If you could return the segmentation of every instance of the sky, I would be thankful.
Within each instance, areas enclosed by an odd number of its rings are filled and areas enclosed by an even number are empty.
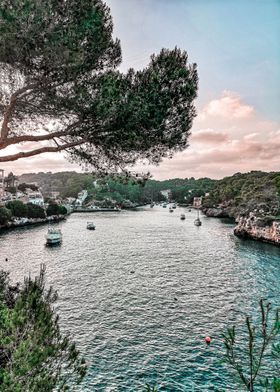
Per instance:
[[[129,67],[141,69],[147,65],[151,54],[159,52],[162,47],[169,48],[179,47],[187,51],[190,62],[197,62],[199,78],[199,92],[196,100],[197,116],[194,122],[188,148],[184,151],[175,155],[172,160],[165,160],[157,167],[146,167],[138,166],[137,170],[150,170],[155,179],[202,177],[221,178],[235,173],[253,170],[276,171],[280,170],[280,26],[280,0],[107,0],[113,17],[114,27],[114,35],[121,40],[123,62],[120,68],[124,73]],[[62,154],[43,154],[43,155],[18,161],[5,166],[6,171],[12,170],[17,173],[26,172],[76,170],[78,167],[67,162]]]

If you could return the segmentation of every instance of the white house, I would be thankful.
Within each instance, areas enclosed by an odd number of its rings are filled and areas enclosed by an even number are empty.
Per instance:
[[[168,200],[170,200],[172,195],[172,194],[171,190],[167,189],[169,190],[163,190],[159,192]]]
[[[202,197],[194,197],[193,202],[193,207],[198,208],[200,208],[202,204]]]
[[[86,199],[88,195],[88,194],[87,190],[82,190],[82,191],[78,193],[78,196],[76,200],[75,204],[79,206],[83,205],[83,204]]]
[[[28,192],[28,203],[32,203],[32,204],[41,206],[42,208],[44,205],[44,199],[42,193],[38,191],[34,192]]]

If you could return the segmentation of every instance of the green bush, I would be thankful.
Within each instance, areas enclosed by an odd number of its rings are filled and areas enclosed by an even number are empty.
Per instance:
[[[7,272],[0,271],[0,370],[0,391],[10,392],[39,391],[47,392],[68,390],[81,381],[86,373],[86,367],[84,359],[80,355],[71,339],[61,333],[57,315],[53,312],[53,305],[57,298],[57,293],[51,289],[45,290],[44,276],[45,268],[41,267],[40,275],[33,280],[29,277],[25,279],[23,285],[10,286]]]
[[[0,207],[0,225],[6,225],[11,218],[12,216],[11,211],[5,207]]]
[[[67,210],[64,206],[58,205],[58,204],[54,202],[50,202],[47,208],[47,216],[58,215],[65,215],[67,214]]]
[[[28,210],[26,204],[25,204],[19,200],[15,200],[7,203],[6,204],[6,208],[8,208],[10,210],[13,217],[25,217],[27,216],[27,212]]]
[[[32,204],[33,203],[28,203],[27,206],[27,217],[30,218],[44,218],[46,217],[46,213],[44,209],[40,206]]]

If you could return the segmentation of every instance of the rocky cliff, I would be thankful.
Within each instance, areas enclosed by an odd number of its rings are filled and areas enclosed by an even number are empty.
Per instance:
[[[274,244],[280,246],[280,221],[273,220],[273,217],[265,216],[261,217],[257,216],[253,213],[250,213],[248,217],[243,216],[238,218],[238,223],[234,230],[234,234],[240,237],[245,238],[249,238],[257,240]]]
[[[214,217],[227,217],[235,219],[237,225],[233,232],[238,236],[250,238],[279,245],[280,241],[279,227],[280,223],[278,219],[280,215],[280,172],[265,173],[265,172],[254,171],[249,173],[238,173],[230,177],[226,177],[218,182],[215,187],[204,200],[202,210],[207,216]]]

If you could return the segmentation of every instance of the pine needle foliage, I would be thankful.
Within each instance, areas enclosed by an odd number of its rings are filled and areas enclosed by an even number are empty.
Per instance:
[[[53,305],[57,298],[57,293],[51,288],[45,289],[45,266],[42,264],[39,275],[34,279],[27,277],[22,285],[10,286],[9,281],[9,276],[6,272],[0,271],[0,391],[11,392],[35,392],[42,391],[46,392],[71,390],[71,386],[81,382],[86,373],[86,364],[70,337],[62,334],[59,325],[59,317],[54,313]]]

